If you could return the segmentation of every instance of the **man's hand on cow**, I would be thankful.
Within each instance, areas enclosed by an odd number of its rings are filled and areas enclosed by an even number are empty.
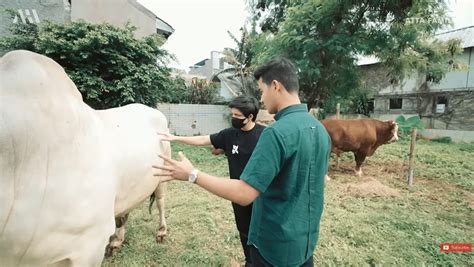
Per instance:
[[[182,152],[179,152],[180,161],[172,159],[162,155],[158,155],[164,160],[164,166],[159,166],[153,165],[153,168],[159,169],[162,171],[154,176],[169,176],[179,180],[186,181],[188,180],[189,176],[194,169],[192,164],[185,156]]]
[[[168,133],[164,133],[158,132],[157,134],[161,136],[161,141],[170,141],[170,142],[178,140],[176,139],[178,138],[174,135]]]

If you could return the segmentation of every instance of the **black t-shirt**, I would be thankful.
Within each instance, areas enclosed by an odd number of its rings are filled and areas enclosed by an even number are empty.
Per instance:
[[[230,178],[235,179],[239,179],[254,149],[261,134],[266,127],[256,123],[255,126],[249,131],[244,131],[231,127],[214,134],[210,135],[210,139],[213,146],[224,150],[228,160]]]

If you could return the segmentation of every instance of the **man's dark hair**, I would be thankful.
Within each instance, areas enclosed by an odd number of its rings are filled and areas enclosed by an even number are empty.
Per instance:
[[[262,80],[265,84],[270,85],[273,80],[276,80],[282,84],[288,92],[299,92],[299,86],[297,70],[293,62],[286,58],[278,58],[272,60],[257,68],[254,73],[255,80],[262,78]]]
[[[253,116],[252,121],[255,121],[260,107],[259,101],[253,97],[249,96],[242,95],[235,98],[229,103],[229,107],[231,108],[235,108],[242,112],[245,117],[249,117],[250,114],[254,115]]]

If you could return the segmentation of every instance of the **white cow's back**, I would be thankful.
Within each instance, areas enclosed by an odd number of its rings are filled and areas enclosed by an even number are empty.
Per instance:
[[[77,89],[58,64],[48,58],[26,51],[17,51],[8,54],[0,59],[0,256],[2,265],[35,265],[55,263],[67,258],[76,264],[93,265],[100,264],[108,236],[114,232],[113,213],[115,192],[109,188],[116,188],[115,171],[109,163],[105,131],[102,121],[91,108],[84,104]]]

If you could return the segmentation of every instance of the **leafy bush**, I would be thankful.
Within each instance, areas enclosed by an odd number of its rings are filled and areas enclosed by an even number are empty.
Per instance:
[[[368,89],[360,88],[355,89],[347,95],[343,96],[337,95],[333,95],[327,98],[323,103],[324,111],[328,113],[336,113],[336,108],[338,102],[340,105],[340,112],[348,114],[362,114],[369,117],[369,106],[370,92]]]
[[[401,115],[396,118],[397,125],[398,124],[401,139],[409,136],[412,128],[416,128],[417,130],[421,130],[425,128],[421,120],[418,116],[414,116],[407,119],[402,115]]]
[[[213,104],[219,101],[218,91],[217,83],[208,83],[204,80],[199,80],[188,87],[187,103],[196,104]]]
[[[452,141],[451,137],[447,136],[445,137],[441,137],[430,139],[430,141],[441,143],[451,143]]]
[[[168,52],[160,47],[164,40],[158,35],[151,35],[138,40],[133,34],[135,28],[129,25],[121,29],[106,23],[102,24],[93,24],[80,21],[64,24],[58,24],[50,22],[45,22],[37,26],[33,24],[13,24],[11,31],[12,35],[0,39],[0,51],[8,51],[18,49],[27,49],[48,56],[60,64],[75,83],[82,95],[85,102],[95,109],[102,109],[121,106],[131,103],[141,103],[155,108],[157,102],[167,102],[171,99],[183,98],[171,89],[169,85],[173,83],[170,77],[170,69],[165,66],[172,57]]]

